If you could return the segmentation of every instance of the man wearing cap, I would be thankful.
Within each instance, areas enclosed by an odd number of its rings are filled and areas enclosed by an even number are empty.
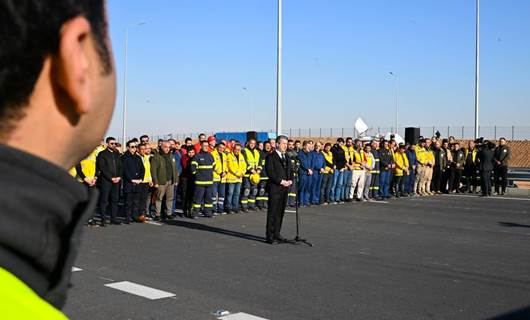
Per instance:
[[[213,152],[216,148],[216,138],[213,136],[209,136],[207,140],[208,142],[208,151],[209,153]]]

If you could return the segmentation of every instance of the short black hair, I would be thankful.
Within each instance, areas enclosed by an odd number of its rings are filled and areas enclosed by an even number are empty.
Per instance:
[[[142,135],[141,137],[140,135],[140,140],[142,140],[146,138],[149,139],[149,136],[147,135]]]
[[[279,144],[281,140],[287,140],[285,141],[289,142],[289,138],[288,140],[287,136],[283,135],[279,135],[276,139],[276,143]]]
[[[106,138],[105,142],[108,144],[109,142],[115,140],[113,141],[117,140],[113,137],[110,136]]]
[[[0,5],[0,117],[0,132],[10,131],[13,127],[13,122],[24,118],[23,107],[27,105],[32,92],[43,67],[45,56],[56,53],[59,47],[62,25],[69,20],[78,16],[84,16],[89,22],[91,26],[91,32],[95,40],[96,49],[102,61],[104,75],[110,73],[112,69],[112,61],[106,41],[108,28],[106,17],[104,0],[64,0],[58,1],[44,0],[1,0]]]
[[[185,142],[191,141],[193,140],[189,137],[186,137],[185,140]]]

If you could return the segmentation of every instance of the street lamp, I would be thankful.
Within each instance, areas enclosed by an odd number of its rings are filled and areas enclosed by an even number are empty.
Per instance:
[[[282,0],[278,0],[278,15],[277,38],[277,82],[276,117],[276,132],[277,136],[281,135],[282,129],[282,119],[281,115],[282,111]]]
[[[250,91],[249,92],[248,87],[245,86],[241,88],[246,92],[247,92],[249,101],[249,105],[250,123],[250,130],[254,130],[254,119],[253,110],[252,95]]]
[[[479,139],[479,75],[480,45],[480,0],[476,0],[476,30],[475,57],[475,129],[475,139]]]
[[[396,111],[395,128],[395,133],[399,133],[399,103],[398,99],[399,91],[398,77],[395,73],[391,72],[389,72],[389,76],[390,75],[394,78],[395,86],[395,105]]]
[[[146,24],[145,22],[138,22],[140,23],[136,23],[128,24],[126,28],[125,47],[125,54],[124,81],[124,86],[123,109],[123,122],[122,126],[123,130],[122,135],[123,141],[123,149],[125,152],[126,146],[126,123],[127,101],[127,78],[128,56],[128,42],[129,28],[132,27],[138,27],[142,26]]]

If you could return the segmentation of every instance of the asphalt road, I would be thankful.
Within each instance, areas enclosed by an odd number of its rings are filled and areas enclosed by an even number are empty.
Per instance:
[[[313,248],[303,245],[269,245],[263,242],[266,213],[254,213],[195,220],[180,219],[164,225],[139,224],[85,229],[83,244],[75,266],[84,270],[73,273],[73,282],[65,312],[73,319],[216,319],[212,312],[222,309],[235,313],[242,312],[267,319],[282,320],[333,319],[485,319],[530,305],[530,198],[482,199],[472,196],[437,196],[392,200],[388,203],[357,203],[307,208],[301,209],[302,235],[315,244]],[[128,281],[172,293],[173,297],[152,300],[104,286],[121,281]],[[295,214],[288,213],[284,221],[284,236],[293,238],[295,230]]]

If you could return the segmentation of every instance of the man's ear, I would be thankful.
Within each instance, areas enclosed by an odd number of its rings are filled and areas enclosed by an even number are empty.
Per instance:
[[[81,115],[90,111],[91,105],[90,68],[90,48],[91,44],[90,35],[90,24],[84,17],[79,16],[69,20],[62,25],[59,45],[57,54],[54,60],[54,65],[56,80],[60,89],[66,96],[66,101],[70,102],[68,107],[70,112]]]

